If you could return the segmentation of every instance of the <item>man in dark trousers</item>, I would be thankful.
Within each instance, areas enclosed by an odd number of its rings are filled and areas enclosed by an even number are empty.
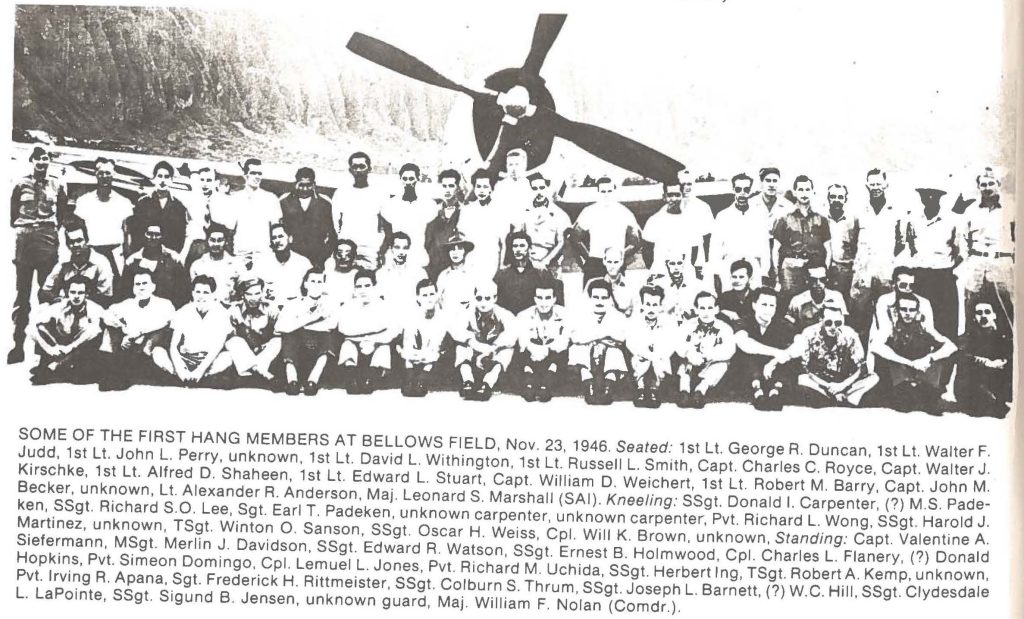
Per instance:
[[[298,169],[295,175],[295,189],[280,200],[283,222],[292,238],[292,249],[305,257],[315,266],[322,266],[335,248],[337,237],[332,218],[332,203],[317,192],[315,171],[308,167],[303,167]]]
[[[146,227],[152,222],[162,229],[164,247],[172,251],[177,255],[181,255],[184,249],[188,216],[188,211],[182,202],[171,193],[170,185],[174,175],[174,168],[166,161],[160,161],[154,166],[153,177],[155,188],[151,194],[141,197],[136,203],[133,214],[128,221],[129,253],[138,252],[146,243]]]
[[[512,265],[501,269],[494,278],[497,285],[498,305],[516,315],[534,304],[534,291],[541,282],[548,284],[555,291],[557,302],[562,303],[562,284],[546,269],[539,269],[534,266],[530,258],[532,242],[528,234],[524,232],[514,232],[509,236],[512,256]]]

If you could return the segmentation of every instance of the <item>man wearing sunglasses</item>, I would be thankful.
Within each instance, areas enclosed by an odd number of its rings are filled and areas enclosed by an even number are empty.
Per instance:
[[[722,211],[716,216],[711,256],[715,277],[719,280],[718,290],[728,290],[728,282],[732,272],[731,265],[742,259],[751,266],[752,272],[749,277],[752,287],[759,287],[771,267],[770,235],[771,219],[767,211],[762,207],[755,207],[750,199],[754,180],[743,172],[732,177],[733,204]]]
[[[456,343],[455,364],[462,381],[460,396],[468,400],[485,401],[490,399],[493,390],[502,373],[507,370],[511,362],[517,337],[515,318],[510,312],[496,305],[497,291],[494,282],[485,282],[475,287],[472,308],[461,315],[454,324],[451,334]]]
[[[930,413],[937,409],[941,392],[945,361],[958,350],[951,341],[924,322],[920,313],[920,301],[918,297],[901,293],[896,296],[897,318],[891,327],[882,327],[873,334],[869,346],[871,352],[887,363],[875,365],[880,372],[887,371],[891,381],[892,399],[887,401],[888,405],[898,410],[922,410]]]
[[[807,269],[807,280],[809,288],[792,299],[789,305],[787,314],[799,333],[806,328],[819,323],[823,316],[823,311],[826,306],[838,307],[845,315],[847,310],[843,295],[838,291],[827,288],[827,271],[823,264],[818,263],[811,266]]]
[[[765,365],[763,375],[767,378],[774,376],[778,367],[796,359],[802,360],[803,372],[797,377],[797,385],[804,390],[801,399],[827,404],[859,406],[863,398],[878,382],[878,376],[867,368],[864,350],[859,335],[847,325],[841,308],[834,306],[825,306],[822,321],[817,325],[809,327],[796,337],[792,345]]]

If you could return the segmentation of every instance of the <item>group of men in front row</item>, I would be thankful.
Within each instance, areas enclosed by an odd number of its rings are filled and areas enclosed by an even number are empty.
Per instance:
[[[517,227],[507,212],[487,223],[498,247],[476,248],[481,228],[459,224],[458,174],[447,170],[439,179],[445,197],[425,214],[408,210],[390,218],[395,224],[416,217],[427,225],[415,238],[377,213],[362,228],[376,228],[384,240],[379,254],[372,244],[344,238],[345,225],[332,226],[331,203],[317,195],[311,169],[297,174],[296,192],[281,199],[281,210],[299,221],[299,243],[287,217],[265,217],[266,243],[261,249],[249,236],[240,244],[240,223],[250,212],[237,209],[229,227],[210,200],[200,238],[189,244],[184,226],[173,227],[176,249],[167,247],[167,202],[122,217],[126,244],[139,242],[121,263],[109,257],[110,243],[90,243],[89,218],[69,219],[62,229],[70,258],[41,278],[40,299],[29,333],[42,355],[37,377],[96,372],[103,388],[122,388],[133,382],[146,362],[186,385],[233,374],[257,382],[282,381],[288,394],[315,394],[322,385],[344,384],[351,393],[366,393],[400,379],[404,395],[414,397],[442,387],[453,371],[464,399],[487,400],[500,380],[519,389],[526,400],[546,401],[577,379],[588,404],[608,404],[618,395],[632,394],[636,406],[656,407],[667,397],[682,407],[701,408],[708,397],[750,399],[760,409],[776,409],[785,401],[860,406],[875,400],[895,408],[936,409],[942,395],[954,394],[963,407],[988,412],[1004,410],[1010,396],[1013,344],[998,289],[971,297],[966,332],[959,338],[936,326],[934,305],[913,287],[923,269],[897,265],[890,288],[871,298],[870,325],[859,333],[848,324],[849,282],[841,295],[833,286],[842,257],[827,249],[830,223],[815,221],[800,192],[810,179],[796,178],[797,203],[772,225],[773,257],[739,257],[716,275],[715,285],[702,285],[695,274],[698,254],[712,251],[700,234],[656,237],[672,226],[647,224],[650,270],[638,288],[627,286],[622,274],[632,235],[616,229],[615,212],[580,215],[584,298],[570,308],[553,260],[571,234],[567,217],[543,195],[550,183],[535,173],[520,193],[531,202]],[[15,223],[18,213],[39,216],[48,194],[37,179],[33,202],[12,198],[12,223],[19,231],[16,265],[30,249],[36,225]],[[666,186],[666,215],[680,214],[679,197],[693,188],[681,185]],[[349,207],[333,219],[351,225],[363,211]],[[488,267],[469,259],[482,248]],[[512,204],[514,177],[502,198]],[[750,246],[722,247],[719,257]],[[610,230],[622,238],[618,246],[606,238]],[[316,200],[327,204],[318,216]]]

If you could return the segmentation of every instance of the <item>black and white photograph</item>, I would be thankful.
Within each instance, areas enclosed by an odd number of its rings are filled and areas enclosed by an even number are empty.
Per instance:
[[[120,617],[451,616],[639,616],[941,619],[1020,616],[1020,436],[1015,311],[1022,6],[1015,0],[694,0],[338,3],[162,0],[143,4],[5,4],[10,133],[6,161],[11,225],[1,227],[0,303],[12,311],[0,332],[4,405],[0,561],[11,612]]]

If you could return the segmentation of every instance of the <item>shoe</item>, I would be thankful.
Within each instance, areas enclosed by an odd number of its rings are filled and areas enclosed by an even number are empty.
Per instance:
[[[593,380],[585,380],[583,383],[583,387],[584,399],[587,404],[592,405],[598,404],[597,399],[597,390]]]
[[[375,379],[371,376],[367,376],[362,380],[362,385],[361,394],[372,394],[375,390]]]
[[[753,406],[755,410],[762,411],[768,410],[768,397],[759,390],[754,393],[753,398]]]
[[[289,381],[286,386],[285,391],[288,395],[295,396],[299,395],[302,390],[301,384],[297,381]]]
[[[318,393],[319,389],[319,385],[315,382],[311,381],[306,381],[304,388],[304,393],[308,396],[314,396]]]
[[[492,389],[487,383],[482,383],[480,387],[476,391],[476,401],[488,401],[491,397],[492,393]]]
[[[647,408],[648,406],[647,394],[646,390],[638,389],[633,399],[633,403],[635,407],[640,408]]]
[[[473,400],[475,395],[475,388],[472,382],[468,381],[464,381],[460,389],[459,393],[462,398],[468,400]]]
[[[9,352],[7,358],[7,364],[16,364],[24,362],[25,356],[23,346],[15,345]]]
[[[701,392],[697,391],[692,395],[691,402],[691,406],[696,409],[700,409],[704,408],[706,401],[705,395]]]
[[[543,403],[551,401],[552,397],[549,387],[547,385],[541,384],[537,390],[537,401]]]
[[[690,408],[692,405],[692,396],[690,392],[686,391],[680,391],[676,403],[679,408]]]
[[[647,402],[648,408],[656,409],[660,407],[661,403],[660,399],[656,390],[652,390],[654,391],[649,392],[647,398]]]
[[[599,387],[598,404],[603,405],[610,405],[613,399],[611,394],[612,388],[615,384],[615,381],[610,381],[606,380]]]
[[[522,395],[523,399],[528,402],[532,402],[536,400],[538,395],[538,387],[534,384],[533,379],[528,379],[524,382]]]

